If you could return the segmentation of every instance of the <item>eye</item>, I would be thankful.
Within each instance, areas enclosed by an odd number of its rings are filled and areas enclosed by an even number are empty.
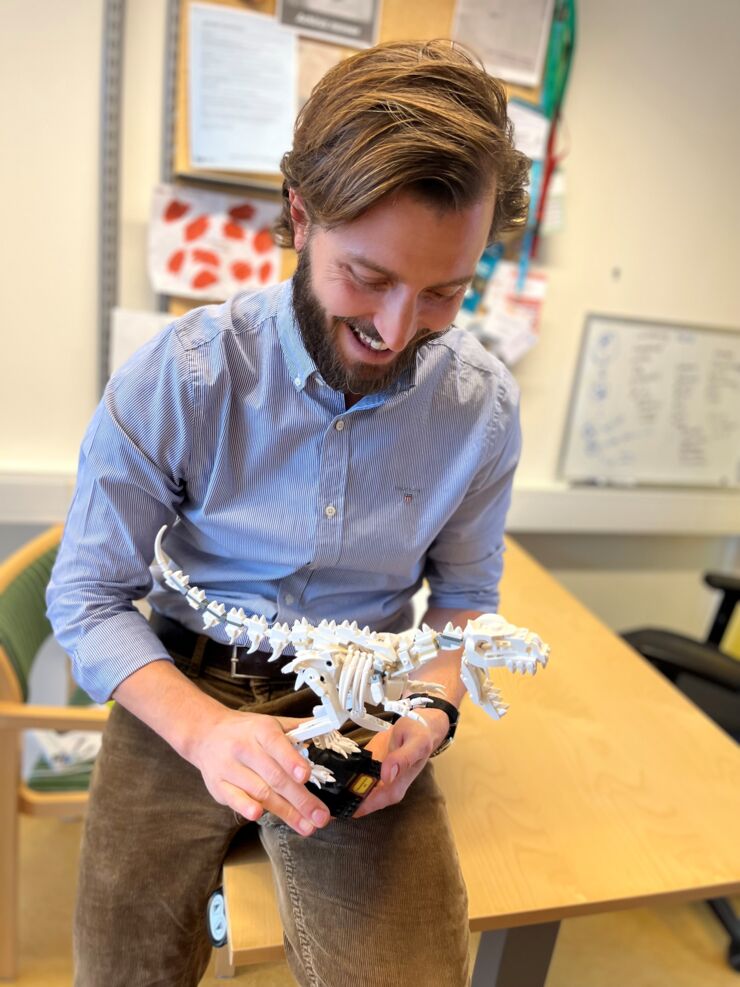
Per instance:
[[[445,292],[441,291],[430,290],[426,293],[432,300],[443,303],[453,301],[458,298],[462,291],[464,291],[464,287],[462,286],[454,290]]]
[[[383,281],[373,281],[364,279],[354,272],[351,272],[353,279],[357,285],[366,290],[373,291],[383,291],[387,286],[387,282]]]

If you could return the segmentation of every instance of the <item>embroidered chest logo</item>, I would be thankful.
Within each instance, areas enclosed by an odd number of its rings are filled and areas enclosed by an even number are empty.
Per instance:
[[[417,495],[421,492],[420,489],[399,486],[398,489],[402,495],[402,501],[405,506],[410,506],[414,503],[415,499],[418,499]]]

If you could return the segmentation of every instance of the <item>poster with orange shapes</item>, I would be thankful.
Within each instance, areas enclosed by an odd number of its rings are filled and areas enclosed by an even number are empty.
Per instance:
[[[280,252],[273,240],[270,230],[279,213],[280,203],[271,201],[163,184],[154,189],[149,227],[148,264],[150,280],[155,291],[162,294],[221,301],[244,289],[259,289],[278,282],[280,269]]]

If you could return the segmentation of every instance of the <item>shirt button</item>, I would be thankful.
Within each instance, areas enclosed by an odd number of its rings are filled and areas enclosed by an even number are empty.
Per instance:
[[[293,595],[289,594],[286,594],[284,598],[285,604],[290,605],[294,603],[294,599]]]
[[[333,518],[336,514],[336,508],[332,505],[328,505],[325,509],[325,516],[328,518]]]
[[[339,419],[335,424],[335,429],[340,432],[344,429],[345,425],[344,420]]]
[[[302,383],[300,376],[298,376],[294,378],[294,383],[296,387],[300,387]]]

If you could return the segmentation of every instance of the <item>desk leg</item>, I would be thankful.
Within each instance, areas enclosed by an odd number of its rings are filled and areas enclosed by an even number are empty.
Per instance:
[[[559,921],[504,930],[482,932],[470,987],[544,987],[559,929]]]
[[[215,968],[214,972],[217,979],[229,979],[235,977],[235,967],[229,957],[229,946],[223,946],[215,950]]]

